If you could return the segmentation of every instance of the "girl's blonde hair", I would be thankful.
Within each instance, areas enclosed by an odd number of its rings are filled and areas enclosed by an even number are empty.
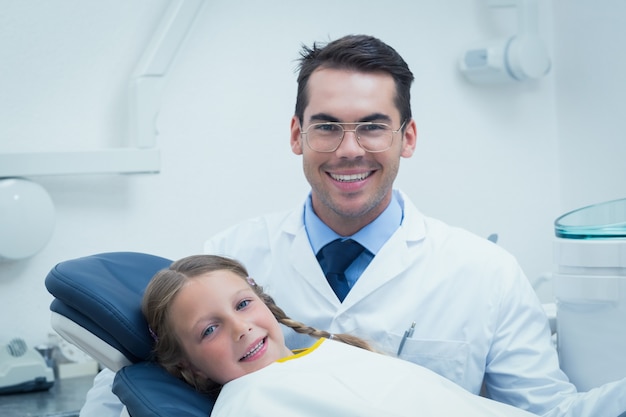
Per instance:
[[[227,270],[233,272],[247,282],[257,295],[270,310],[278,322],[302,334],[306,334],[316,338],[326,337],[368,350],[373,350],[367,342],[355,336],[344,334],[334,334],[308,326],[289,317],[285,313],[263,289],[260,285],[256,285],[249,277],[246,269],[242,264],[232,259],[220,256],[210,255],[194,255],[176,261],[167,269],[161,270],[152,278],[145,291],[142,302],[142,311],[148,323],[150,332],[155,340],[153,352],[154,359],[173,375],[184,380],[199,391],[207,393],[217,393],[222,386],[212,381],[200,378],[185,365],[185,356],[180,342],[176,336],[170,318],[170,308],[173,301],[180,290],[189,280],[206,273],[222,270]]]

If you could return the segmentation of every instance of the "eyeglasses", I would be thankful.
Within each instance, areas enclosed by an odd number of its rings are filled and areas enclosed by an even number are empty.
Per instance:
[[[324,153],[328,153],[336,151],[341,144],[346,132],[354,132],[357,141],[360,147],[366,151],[372,153],[382,152],[391,148],[393,142],[394,134],[402,130],[406,122],[405,120],[398,130],[394,130],[388,125],[384,123],[367,122],[359,123],[339,123],[335,122],[317,123],[311,124],[306,131],[301,131],[301,136],[305,135],[305,139],[308,146],[314,151]],[[345,129],[344,125],[357,125],[353,130]]]

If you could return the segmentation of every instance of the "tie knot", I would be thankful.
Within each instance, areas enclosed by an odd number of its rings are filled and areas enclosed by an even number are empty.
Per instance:
[[[331,273],[343,274],[345,271],[364,250],[364,247],[357,242],[351,239],[344,240],[338,239],[324,246],[319,252],[317,256],[320,265],[326,274]]]

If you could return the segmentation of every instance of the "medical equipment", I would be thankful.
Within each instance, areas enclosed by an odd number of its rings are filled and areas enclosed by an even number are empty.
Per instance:
[[[508,38],[479,42],[467,48],[460,59],[460,70],[470,82],[478,84],[489,84],[526,81],[541,78],[549,72],[551,65],[549,54],[539,35],[538,26],[538,0],[489,0],[490,7],[517,7],[518,16],[518,34]]]
[[[164,80],[196,17],[204,4],[203,0],[173,0],[169,5],[128,81],[129,91],[129,131],[128,146],[88,150],[65,150],[26,152],[4,152],[0,149],[0,177],[22,177],[60,175],[118,173],[156,173],[160,171],[160,151],[156,145],[157,131],[155,124],[160,107],[160,100]]]
[[[28,348],[25,342],[19,338],[14,338],[7,345],[0,348],[0,394],[36,391],[49,389],[54,383],[55,379],[53,369],[48,366],[43,356],[34,349]]]
[[[626,292],[626,198],[581,208],[565,214],[555,220],[556,240],[554,246],[556,270],[554,276],[554,290],[557,308],[557,344],[561,367],[578,389],[584,391],[626,376]]]
[[[169,266],[171,261],[157,256],[128,252],[116,252],[88,256],[59,263],[50,271],[45,280],[46,288],[55,298],[50,307],[52,311],[52,327],[65,339],[81,349],[117,374],[113,386],[113,391],[127,408],[126,412],[133,417],[162,417],[175,415],[179,417],[205,417],[210,414],[215,399],[200,394],[184,382],[167,373],[163,368],[150,360],[153,340],[150,335],[147,324],[140,310],[141,301],[145,287],[156,272]]]

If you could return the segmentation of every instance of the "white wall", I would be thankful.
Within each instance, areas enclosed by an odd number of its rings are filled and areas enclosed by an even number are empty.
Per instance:
[[[555,4],[554,15],[558,17],[555,21],[554,32],[556,43],[560,47],[555,49],[555,79],[560,162],[559,173],[559,190],[561,194],[561,207],[565,211],[600,202],[626,197],[626,106],[624,102],[626,95],[626,49],[623,45],[626,41],[626,3],[622,0],[605,0],[597,2],[589,0],[557,0]]]
[[[32,259],[0,263],[0,316],[11,318],[0,321],[0,344],[17,335],[33,345],[47,340],[50,297],[42,284],[47,271],[62,260],[105,251],[135,250],[175,258],[202,251],[202,242],[210,235],[242,219],[298,205],[308,191],[299,158],[290,153],[288,137],[296,90],[295,69],[301,43],[332,39],[350,33],[372,33],[399,50],[416,75],[412,103],[420,134],[415,157],[403,161],[398,183],[425,213],[485,236],[497,231],[502,245],[516,255],[531,279],[551,269],[552,220],[573,204],[625,194],[623,182],[614,178],[615,170],[625,173],[615,147],[619,141],[618,114],[608,120],[599,109],[582,118],[587,93],[596,97],[595,110],[605,104],[603,97],[621,81],[617,71],[603,73],[599,80],[572,95],[570,83],[580,86],[571,64],[585,60],[578,55],[581,45],[570,41],[592,0],[541,2],[541,31],[555,60],[552,74],[536,83],[485,88],[467,84],[455,68],[464,46],[473,41],[511,35],[515,32],[515,11],[487,9],[486,0],[406,1],[318,1],[313,4],[291,1],[207,0],[169,75],[157,123],[163,168],[158,175],[33,177],[49,191],[57,209],[57,225],[50,243]],[[127,80],[168,2],[164,0],[123,1],[27,0],[19,2],[0,0],[0,150],[88,149],[122,145],[128,140]],[[574,160],[594,152],[587,170],[596,174],[591,182],[575,189],[567,182],[578,173]],[[587,130],[602,122],[602,147],[589,149],[576,123],[588,123]],[[623,24],[591,33],[600,44],[626,34]],[[592,41],[585,46],[606,61],[612,61],[611,50],[596,51]],[[615,9],[597,10],[598,15],[612,17]],[[624,11],[624,2],[613,0],[614,6]]]

